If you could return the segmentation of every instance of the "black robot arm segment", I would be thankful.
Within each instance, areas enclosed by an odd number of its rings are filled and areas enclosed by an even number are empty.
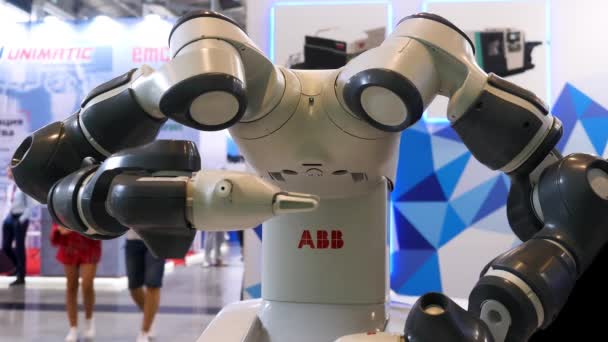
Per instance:
[[[490,263],[471,293],[469,299],[469,311],[475,315],[485,320],[491,329],[497,320],[493,321],[485,307],[490,304],[502,308],[504,312],[501,317],[509,317],[511,323],[508,329],[497,332],[503,341],[527,341],[537,329],[544,328],[551,324],[566,302],[570,293],[573,289],[577,278],[577,267],[570,253],[561,245],[546,239],[534,238],[521,245],[501,255]]]
[[[608,223],[608,162],[598,157],[584,154],[572,154],[547,167],[542,173],[533,191],[535,198],[533,205],[536,215],[545,226],[529,240],[520,246],[500,256],[491,262],[471,294],[469,301],[469,311],[479,315],[485,301],[493,297],[508,307],[512,317],[527,317],[528,326],[522,323],[509,330],[507,341],[525,341],[539,328],[545,328],[551,324],[562,309],[580,277],[591,264],[608,241],[608,232],[605,228]],[[526,293],[526,300],[522,301],[521,293]]]
[[[513,342],[526,341],[539,329],[548,328],[563,308],[581,276],[593,262],[608,241],[608,232],[605,228],[608,224],[608,162],[598,157],[584,154],[573,154],[547,166],[539,176],[534,191],[533,209],[544,227],[523,244],[499,256],[488,264],[470,295],[469,300],[468,314],[485,322],[495,340]],[[431,321],[431,317],[419,314],[417,320]],[[405,334],[423,334],[411,327]],[[425,331],[426,336],[432,336],[433,332]]]
[[[577,269],[574,260],[566,249],[560,245],[547,239],[535,238],[499,256],[488,265],[470,295],[468,311],[461,309],[448,298],[437,294],[428,294],[420,298],[414,307],[416,314],[407,318],[405,334],[409,341],[429,342],[434,341],[458,341],[519,342],[528,341],[534,332],[551,324],[566,302],[575,284],[577,277]],[[433,311],[434,306],[442,309]],[[451,329],[444,329],[447,324]]]
[[[62,179],[51,188],[48,200],[49,211],[56,221],[72,230],[94,238],[109,239],[122,235],[129,229],[134,229],[155,255],[163,257],[183,257],[188,250],[194,237],[196,229],[228,231],[255,227],[273,216],[315,210],[319,199],[311,195],[288,193],[252,174],[226,171],[200,171],[201,161],[195,145],[187,141],[158,140],[146,145],[124,150],[111,156],[100,165],[86,166]]]
[[[194,144],[190,142],[159,140],[140,147],[123,150],[107,159],[99,166],[88,166],[62,179],[53,186],[49,194],[48,205],[51,216],[58,222],[72,230],[96,238],[113,238],[124,234],[129,228],[134,229],[157,255],[165,257],[181,257],[187,252],[195,233],[186,217],[187,183],[193,172],[200,171],[200,158]]]
[[[542,162],[555,146],[562,134],[562,126],[560,121],[549,114],[544,104],[532,93],[494,75],[490,74],[480,93],[471,101],[469,108],[456,119],[452,121],[452,126],[468,148],[479,161],[491,169],[500,170],[511,175],[520,174],[529,174]]]
[[[90,156],[99,162],[119,150],[144,144],[153,140],[166,120],[165,117],[150,114],[141,106],[131,85],[145,73],[151,71],[146,66],[138,70],[133,70],[96,88],[87,96],[78,112],[61,122],[56,122],[40,129],[23,141],[16,151],[11,162],[11,167],[18,186],[25,192],[41,203],[46,203],[48,193],[52,185],[62,178],[79,169],[84,159]]]
[[[492,334],[484,321],[472,315],[446,296],[439,293],[428,293],[421,297],[413,306],[408,314],[405,330],[405,337],[407,342],[436,342],[440,341],[451,342],[496,342]]]
[[[564,246],[573,256],[577,265],[577,272],[579,276],[591,263],[599,251],[608,241],[608,214],[608,162],[602,158],[585,154],[572,154],[551,166],[544,171],[535,189],[538,199],[534,203],[534,208],[545,226],[535,237],[551,240]]]
[[[566,251],[559,245],[543,239],[533,239],[493,260],[486,268],[482,276],[470,294],[468,310],[461,309],[448,298],[438,294],[428,294],[420,298],[413,308],[415,314],[407,319],[405,334],[410,342],[452,341],[525,342],[538,329],[549,325],[565,303],[576,281],[576,266]]]
[[[552,164],[560,161],[563,157],[559,151],[553,149],[537,167],[531,173],[521,172],[510,175],[511,184],[507,200],[507,216],[509,224],[512,230],[521,241],[527,241],[533,237],[536,233],[542,229],[544,225],[534,207],[534,202],[538,202],[538,192],[534,191],[535,187],[539,180],[539,178],[543,171]]]

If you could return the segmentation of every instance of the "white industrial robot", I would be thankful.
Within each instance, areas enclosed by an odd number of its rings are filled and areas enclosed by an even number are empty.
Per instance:
[[[606,232],[608,200],[608,162],[582,153],[563,158],[553,150],[562,133],[561,124],[535,95],[477,67],[473,44],[463,32],[439,16],[423,12],[403,19],[383,44],[360,55],[338,70],[295,71],[273,65],[233,21],[213,12],[195,12],[179,19],[169,37],[172,60],[157,71],[144,66],[96,88],[83,102],[81,110],[63,122],[54,123],[34,133],[18,149],[11,164],[20,188],[48,206],[55,219],[73,230],[98,238],[114,238],[134,228],[157,254],[169,257],[185,253],[195,229],[222,230],[253,227],[263,221],[262,299],[228,305],[201,335],[200,341],[413,341],[525,341],[537,330],[548,326],[563,306],[578,279],[608,239]],[[480,163],[510,175],[512,184],[508,205],[513,230],[526,242],[491,261],[470,296],[468,312],[441,294],[426,294],[412,307],[403,336],[387,334],[388,267],[387,256],[388,197],[395,179],[400,132],[417,122],[437,94],[450,98],[447,116],[456,132]],[[167,117],[199,130],[229,129],[244,156],[260,176],[228,172],[200,171],[200,159],[193,144],[181,141],[152,141]]]

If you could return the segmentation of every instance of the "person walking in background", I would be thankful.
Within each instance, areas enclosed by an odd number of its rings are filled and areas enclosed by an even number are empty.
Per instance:
[[[143,319],[141,329],[136,341],[139,342],[149,342],[154,337],[153,322],[159,308],[160,300],[160,294],[164,272],[165,260],[154,256],[141,239],[132,229],[127,234],[127,239],[125,251],[128,282],[131,296],[133,300],[143,313]]]
[[[26,266],[27,265],[25,241],[31,215],[36,202],[20,190],[14,182],[12,172],[9,167],[7,170],[7,176],[10,182],[7,188],[6,197],[7,213],[3,222],[2,235],[2,249],[15,266],[15,270],[12,275],[16,275],[16,280],[9,285],[12,286],[20,286],[25,284]],[[13,249],[13,242],[16,244]]]
[[[54,222],[51,234],[51,243],[58,248],[56,257],[59,262],[63,264],[67,283],[66,298],[66,311],[68,316],[70,327],[69,331],[65,339],[66,342],[76,342],[78,339],[78,304],[79,272],[82,279],[82,293],[85,312],[85,325],[84,338],[91,341],[95,336],[95,327],[93,317],[93,311],[95,303],[94,280],[96,273],[97,266],[101,257],[101,241],[90,239],[75,232],[70,231]]]
[[[221,249],[222,246],[226,240],[225,236],[225,232],[210,232],[208,231],[204,233],[204,255],[205,259],[202,267],[221,266],[225,266],[222,256]]]

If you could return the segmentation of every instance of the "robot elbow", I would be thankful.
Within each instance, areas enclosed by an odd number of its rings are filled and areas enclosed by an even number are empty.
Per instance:
[[[180,18],[173,28],[169,40],[169,44],[173,60],[186,67],[179,67],[172,70],[172,86],[163,93],[159,105],[161,111],[176,121],[193,128],[208,131],[222,130],[236,124],[244,116],[247,105],[245,67],[239,51],[227,39],[205,38],[205,36],[220,37],[233,35],[246,37],[234,21],[218,13],[207,11],[191,13]]]
[[[399,37],[390,37],[385,43],[378,47],[362,54],[347,64],[337,77],[337,94],[339,99],[348,110],[377,129],[388,132],[399,132],[416,123],[422,116],[424,110],[432,101],[439,91],[439,78],[435,68],[432,54],[427,46],[411,38]]]
[[[11,169],[16,182],[20,189],[39,202],[45,204],[47,203],[47,196],[53,185],[58,181],[81,167],[83,159],[90,156],[98,160],[104,158],[88,144],[79,127],[76,113],[63,122],[55,122],[35,132],[23,141],[14,154],[11,163]]]
[[[345,86],[343,92],[343,98],[350,110],[374,127],[384,131],[393,132],[399,132],[414,124],[421,118],[423,111],[423,102],[420,93],[415,85],[410,80],[396,72],[384,69],[375,68],[362,71],[354,75]]]

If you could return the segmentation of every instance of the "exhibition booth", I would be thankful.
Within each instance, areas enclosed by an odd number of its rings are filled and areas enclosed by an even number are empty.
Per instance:
[[[600,1],[532,0],[465,1],[439,0],[333,0],[329,1],[249,0],[236,21],[207,14],[182,19],[152,15],[136,18],[98,17],[65,21],[49,15],[33,22],[2,20],[0,39],[0,209],[9,202],[7,167],[18,166],[28,153],[15,159],[14,154],[33,132],[74,115],[82,117],[97,86],[147,64],[164,77],[157,87],[190,95],[194,88],[214,87],[224,81],[195,82],[175,63],[191,41],[208,37],[222,42],[200,47],[212,51],[183,61],[210,74],[230,71],[234,99],[213,98],[213,106],[194,95],[186,109],[165,98],[149,100],[175,111],[159,130],[157,140],[192,141],[200,157],[199,178],[179,168],[168,170],[207,190],[205,197],[188,194],[188,207],[179,207],[189,228],[196,222],[211,222],[216,229],[227,233],[246,228],[242,237],[231,232],[231,239],[242,239],[243,266],[242,299],[274,300],[262,320],[280,341],[287,333],[275,331],[293,326],[278,317],[286,314],[322,326],[323,318],[343,315],[342,307],[307,320],[315,308],[301,311],[276,305],[276,302],[319,303],[363,305],[389,294],[389,304],[410,306],[428,292],[443,293],[466,308],[470,293],[488,269],[483,269],[500,254],[522,245],[524,233],[511,227],[519,223],[514,202],[523,196],[535,223],[545,222],[539,202],[550,193],[533,193],[540,176],[531,172],[551,157],[576,153],[608,157],[608,95],[603,91],[604,65],[608,52],[601,35],[607,4]],[[257,173],[276,204],[282,200],[294,207],[274,207],[264,220],[237,220],[232,207],[192,205],[197,199],[223,196],[202,173],[213,170],[225,171],[230,189],[247,189],[232,172]],[[61,287],[63,271],[51,242],[53,216],[42,203],[34,209],[26,236],[28,287]],[[125,236],[103,240],[103,254],[97,273],[102,288],[118,292],[127,288],[124,254]],[[243,120],[234,128],[228,123],[196,121],[199,108],[237,108]],[[486,98],[477,105],[456,103],[469,95],[471,79],[487,73],[499,76],[477,87],[501,99]],[[483,104],[493,118],[478,121],[500,129],[476,126],[469,130],[456,124],[462,115],[481,110]],[[535,114],[516,125],[537,132],[506,130],[520,112],[504,109],[508,100]],[[196,227],[186,264],[199,260],[206,229]],[[158,170],[116,159],[115,164],[143,172],[147,178],[169,177]],[[211,341],[237,317],[229,309],[206,337]],[[131,74],[124,83],[143,93],[131,96],[157,96]],[[580,271],[584,258],[577,256],[577,248],[560,247]],[[248,103],[265,114],[245,113],[242,97],[249,91],[256,93]],[[368,70],[408,70],[398,77],[364,74]],[[525,138],[536,144],[533,148],[525,144],[503,163],[501,157]],[[369,113],[378,106],[378,113],[390,115],[403,105],[403,116],[381,120]],[[365,316],[385,309],[363,308],[351,320],[368,324]],[[535,155],[558,130],[561,134],[541,157]],[[412,119],[418,107],[402,99],[420,98],[420,120]],[[226,40],[233,44],[226,55],[213,55]],[[522,178],[530,182],[524,195],[514,192]],[[524,175],[518,174],[533,157],[541,159]],[[165,210],[163,201],[150,202],[150,212]],[[314,207],[323,218],[310,218],[303,213]],[[420,41],[433,46],[429,51],[413,50]],[[0,275],[0,292],[13,278]],[[275,110],[289,112],[289,118],[271,117]],[[224,215],[227,223],[217,223],[213,210]],[[262,205],[249,197],[236,204]],[[297,99],[285,104],[277,99],[293,95]],[[320,70],[338,69],[348,65],[340,75]],[[387,324],[371,318],[371,328]],[[238,321],[234,333],[249,323]],[[115,133],[105,125],[103,134],[110,136]],[[406,95],[389,96],[407,87]],[[546,289],[533,283],[530,292]],[[185,255],[167,266],[184,263]],[[442,16],[413,15],[423,11]],[[161,165],[182,165],[172,159]],[[374,56],[383,46],[391,51]],[[559,123],[544,111],[543,102]],[[342,254],[345,243],[355,246]],[[226,22],[240,28],[228,31]],[[328,88],[336,97],[327,101]],[[387,206],[376,204],[388,196]],[[146,192],[142,203],[154,197]],[[562,241],[554,236],[542,241]],[[298,229],[281,231],[287,225]],[[248,82],[254,86],[235,88]]]

